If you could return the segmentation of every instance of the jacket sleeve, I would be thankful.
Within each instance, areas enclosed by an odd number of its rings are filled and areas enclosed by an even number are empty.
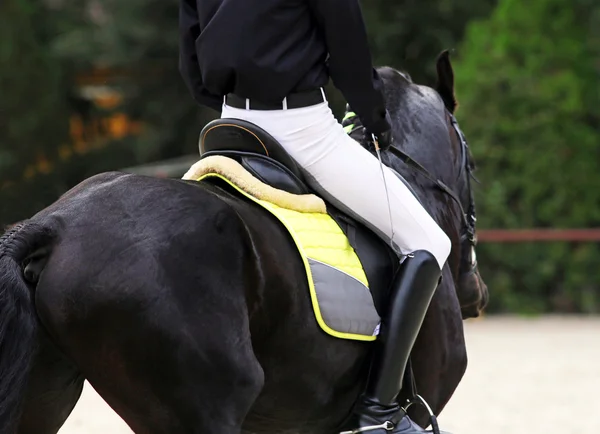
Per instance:
[[[364,126],[372,133],[379,134],[389,129],[390,125],[386,119],[386,110],[381,79],[373,67],[371,55],[369,48],[366,29],[359,0],[308,0],[312,12],[316,18],[325,37],[329,52],[329,69],[334,85],[341,91],[351,108],[356,112]]]
[[[205,87],[203,83],[199,65],[195,46],[195,42],[200,34],[200,26],[197,13],[195,0],[180,0],[179,17],[180,39],[179,68],[180,72],[187,87],[198,104],[207,106],[221,113],[223,98],[210,93]]]

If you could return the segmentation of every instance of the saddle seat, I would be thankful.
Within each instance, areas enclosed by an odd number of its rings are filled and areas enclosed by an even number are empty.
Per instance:
[[[216,155],[224,156],[234,159],[255,177],[264,183],[273,187],[295,195],[312,194],[319,195],[306,183],[302,170],[278,141],[267,132],[255,124],[240,119],[222,118],[210,122],[202,129],[199,146],[201,159]],[[342,212],[322,197],[326,205],[327,212],[339,226],[362,263],[366,275],[376,308],[380,315],[392,280],[398,265],[397,256],[386,243],[368,228],[346,213]]]

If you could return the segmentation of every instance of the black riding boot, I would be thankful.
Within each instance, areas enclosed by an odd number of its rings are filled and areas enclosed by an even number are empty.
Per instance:
[[[389,300],[388,311],[383,318],[379,338],[374,342],[375,348],[368,383],[364,393],[341,432],[348,433],[386,434],[393,433],[412,434],[430,432],[424,430],[413,422],[409,418],[400,407],[396,400],[401,389],[410,353],[433,295],[438,285],[441,273],[438,263],[434,256],[427,251],[419,250],[408,256],[402,264],[393,284]]]

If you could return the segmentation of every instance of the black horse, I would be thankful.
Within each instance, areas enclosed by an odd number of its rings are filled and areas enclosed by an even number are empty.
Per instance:
[[[366,381],[370,343],[335,338],[323,333],[314,319],[302,264],[287,232],[265,210],[213,184],[189,182],[108,172],[85,180],[35,216],[10,228],[0,239],[0,434],[55,434],[73,410],[86,379],[136,433],[199,433],[203,434],[264,433],[333,434],[349,412]],[[381,68],[396,140],[395,149],[384,153],[385,161],[405,177],[454,244],[412,355],[415,385],[437,415],[444,408],[465,372],[467,359],[461,319],[476,316],[487,302],[487,290],[479,275],[474,258],[474,226],[466,230],[463,208],[469,218],[474,212],[469,176],[472,166],[466,143],[451,114],[455,108],[452,69],[446,52],[438,60],[439,81],[435,89],[413,84],[408,76],[389,68]],[[433,177],[449,187],[446,192],[397,155],[402,150],[422,163]],[[428,418],[421,408],[410,407],[412,418],[425,427]]]

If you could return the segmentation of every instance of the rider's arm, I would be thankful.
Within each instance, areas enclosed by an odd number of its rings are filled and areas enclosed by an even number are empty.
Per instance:
[[[367,34],[359,0],[307,0],[325,36],[329,52],[329,62],[330,74],[334,84],[342,93],[352,109],[359,117],[363,124],[370,132],[378,134],[391,128],[385,116],[386,112],[381,80],[372,65],[372,61],[367,38]]]
[[[223,98],[212,94],[204,87],[200,70],[195,46],[195,42],[200,34],[200,25],[198,19],[195,0],[180,0],[179,18],[180,40],[179,69],[185,83],[197,103],[207,106],[215,110],[221,112],[222,106]]]

